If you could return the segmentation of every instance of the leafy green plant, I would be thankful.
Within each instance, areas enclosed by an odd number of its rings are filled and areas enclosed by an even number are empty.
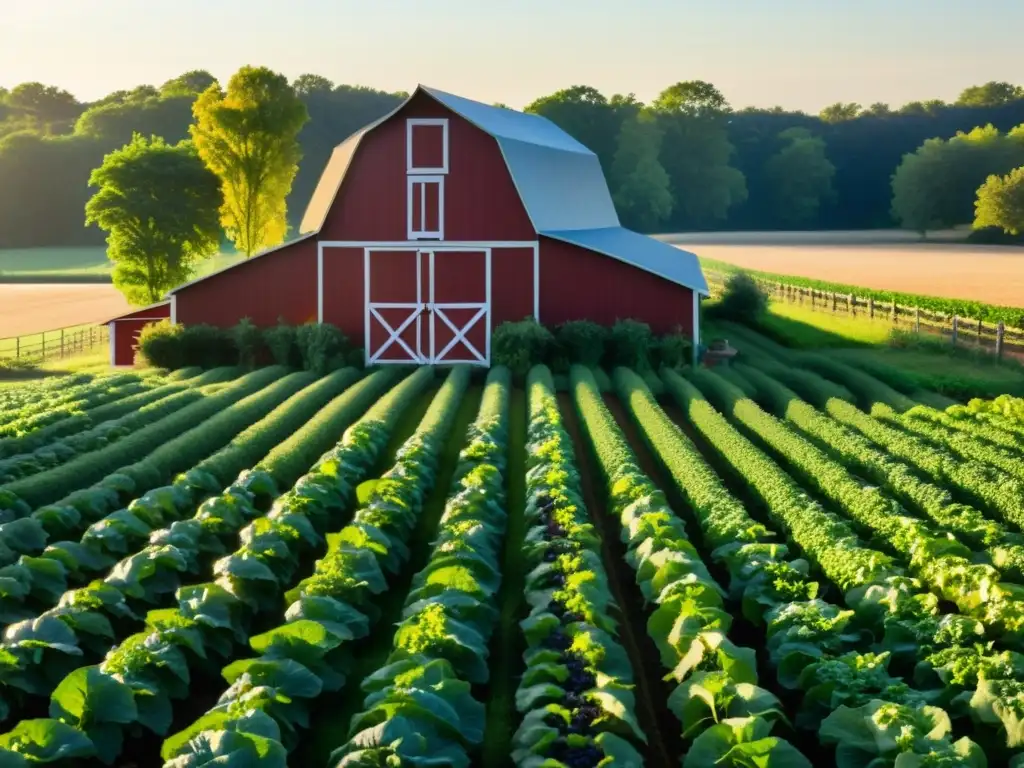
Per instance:
[[[740,271],[732,274],[727,278],[724,291],[721,298],[714,309],[715,317],[744,323],[753,326],[768,307],[768,296],[755,279],[745,272]]]
[[[583,320],[565,322],[555,330],[555,336],[559,349],[560,354],[564,355],[570,363],[577,363],[589,366],[599,366],[605,354],[610,335],[609,329],[591,321]]]
[[[302,361],[303,368],[324,376],[329,371],[343,366],[349,345],[347,337],[333,324],[307,323],[296,328],[296,341]]]
[[[255,367],[258,358],[262,349],[262,334],[249,317],[241,318],[237,325],[232,328],[231,332],[234,344],[238,354],[238,363],[242,366],[249,369]]]
[[[264,341],[269,350],[275,364],[292,367],[298,367],[303,363],[297,340],[297,328],[288,324],[280,317],[277,325],[262,331]]]
[[[532,318],[527,318],[521,321],[501,323],[493,332],[491,342],[492,359],[494,364],[506,367],[517,377],[525,376],[532,366],[547,359],[555,346],[555,338],[552,332]]]
[[[679,369],[691,363],[692,340],[677,330],[676,332],[665,334],[658,338],[655,343],[653,367],[657,369],[664,367]]]
[[[170,320],[161,320],[157,322],[144,325],[139,335],[137,343],[138,353],[144,362],[153,366],[174,370],[185,366],[184,352],[181,341],[181,336],[184,330],[184,326],[179,324],[171,324]]]
[[[607,361],[612,365],[625,365],[632,368],[645,369],[651,366],[651,350],[654,344],[654,336],[649,325],[635,320],[616,320],[609,333]]]

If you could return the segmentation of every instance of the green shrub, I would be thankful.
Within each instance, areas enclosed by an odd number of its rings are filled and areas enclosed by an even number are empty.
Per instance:
[[[154,366],[174,370],[184,367],[182,347],[180,337],[184,327],[180,325],[172,325],[169,320],[162,320],[155,323],[145,325],[138,338],[138,352],[145,363]]]
[[[349,347],[348,338],[335,326],[330,324],[306,323],[296,330],[296,341],[300,354],[303,368],[314,372],[322,376],[333,370],[344,366],[346,361],[345,354]]]
[[[727,279],[722,297],[715,308],[715,315],[720,318],[751,324],[755,323],[760,316],[765,312],[768,302],[768,296],[751,276],[744,272],[740,271],[734,273]]]
[[[634,320],[626,319],[617,321],[611,328],[609,340],[609,359],[612,366],[622,365],[640,371],[651,367],[651,354],[654,343],[654,337],[648,324]]]
[[[673,332],[664,335],[656,340],[653,364],[655,368],[668,367],[678,369],[690,363],[692,350],[692,340],[679,332]]]
[[[524,376],[533,365],[544,362],[555,347],[555,338],[551,332],[532,318],[527,318],[522,321],[503,323],[494,330],[491,341],[493,365],[508,367],[515,376]]]
[[[277,326],[263,330],[262,334],[264,342],[268,348],[275,364],[292,367],[300,367],[302,360],[301,355],[297,342],[297,332],[295,327],[286,324],[283,318],[279,318]]]
[[[585,320],[576,320],[564,323],[557,328],[555,334],[559,349],[559,357],[564,357],[568,364],[577,363],[589,366],[599,366],[603,360],[610,335],[609,329],[591,321]],[[568,365],[563,369],[568,371]]]
[[[365,348],[361,347],[351,349],[345,356],[346,364],[349,367],[353,367],[359,369],[365,368]]]
[[[231,332],[208,324],[185,325],[177,338],[181,346],[182,366],[199,366],[203,368],[211,368],[234,365],[237,361],[237,352]]]
[[[245,317],[231,330],[235,347],[237,351],[239,364],[249,370],[254,367],[263,344],[262,333],[249,318]]]

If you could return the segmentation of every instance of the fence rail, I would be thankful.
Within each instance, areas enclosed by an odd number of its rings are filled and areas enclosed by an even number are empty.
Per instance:
[[[751,276],[768,294],[771,299],[801,305],[813,310],[889,322],[893,327],[918,334],[942,335],[954,346],[960,344],[980,347],[1000,358],[1009,353],[1019,356],[1024,355],[1024,329],[1007,326],[1002,322],[992,323],[973,318],[957,316],[891,302],[881,302],[869,297],[820,290]],[[721,291],[730,273],[713,270],[704,270],[713,296]]]
[[[40,362],[68,357],[73,355],[96,350],[107,345],[109,341],[109,332],[106,326],[76,326],[15,337],[0,339],[0,360],[10,359],[28,362]]]

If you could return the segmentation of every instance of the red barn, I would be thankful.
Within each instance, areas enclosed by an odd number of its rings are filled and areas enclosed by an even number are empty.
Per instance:
[[[698,301],[708,286],[695,255],[621,227],[597,156],[545,118],[486,105],[420,85],[402,106],[343,141],[334,151],[305,212],[297,239],[229,268],[178,287],[169,293],[171,322],[232,326],[246,316],[259,326],[314,321],[332,323],[366,349],[367,363],[490,363],[490,331],[500,323],[531,316],[550,326],[580,318],[610,325],[622,317],[646,321],[657,333],[678,329],[698,339]]]
[[[138,338],[145,325],[169,318],[171,302],[168,300],[144,307],[110,320],[101,325],[107,325],[109,330],[110,364],[117,367],[133,366]]]

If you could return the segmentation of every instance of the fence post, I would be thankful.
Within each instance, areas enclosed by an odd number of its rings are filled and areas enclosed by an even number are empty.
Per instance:
[[[891,323],[896,326],[898,317],[897,312],[897,307],[896,300],[893,298],[891,306]]]
[[[952,323],[952,343],[954,347],[957,343],[959,319],[958,316],[954,315]]]
[[[16,340],[16,359],[20,359],[20,337],[16,337],[15,342]]]
[[[60,358],[63,359],[65,355],[65,336],[64,329],[61,329],[60,334]]]
[[[997,325],[995,354],[998,360],[1001,360],[1003,351],[1004,337],[1005,328],[1003,321],[999,321]]]
[[[837,310],[837,295],[834,290],[831,294],[831,309],[834,314]]]
[[[977,323],[977,335],[979,346],[982,342],[983,332],[983,322],[980,318]]]
[[[41,351],[41,357],[44,362],[46,358],[46,349],[45,340],[46,342],[45,334],[45,330],[42,334]]]
[[[868,296],[868,308],[869,318],[874,319],[874,300],[872,296]]]
[[[920,308],[915,306],[914,311],[914,315],[915,319],[914,322],[915,334],[920,335]]]
[[[856,311],[855,298],[852,293],[848,295],[848,303],[849,313],[852,316],[856,316]]]
[[[798,304],[803,304],[804,293],[804,289],[800,286],[797,290],[797,300]]]

